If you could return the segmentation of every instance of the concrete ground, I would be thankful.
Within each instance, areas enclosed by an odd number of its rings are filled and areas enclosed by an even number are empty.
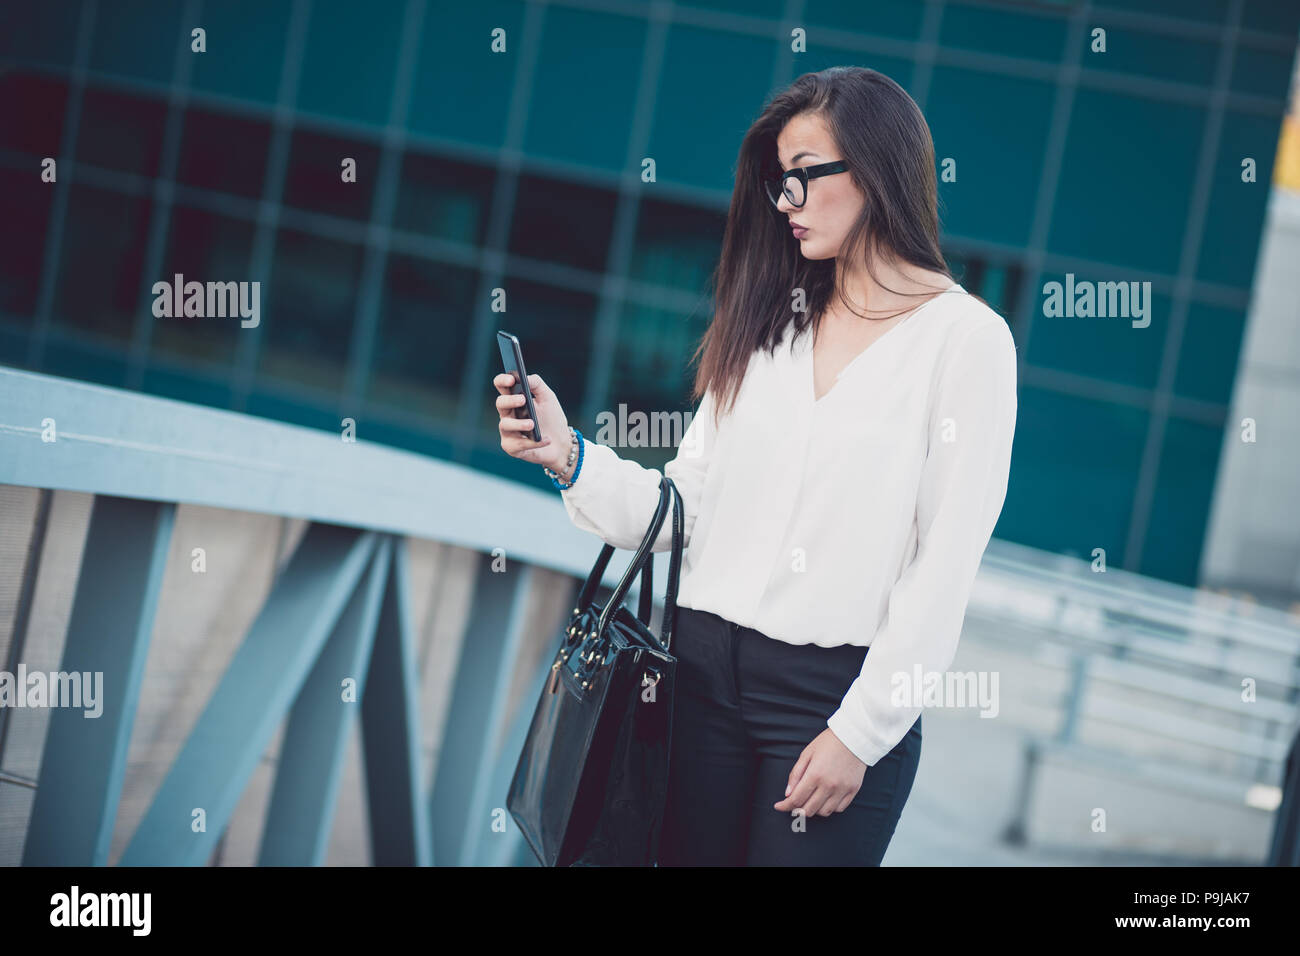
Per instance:
[[[1029,815],[1029,845],[1019,848],[1000,839],[1015,810],[1024,731],[999,719],[982,719],[974,711],[925,711],[921,760],[914,786],[882,866],[1000,866],[1259,865],[1265,860],[1273,815],[1247,808],[1225,808],[1098,774],[1090,768],[1047,765],[1041,770]],[[1095,808],[1105,809],[1107,832],[1092,832]]]

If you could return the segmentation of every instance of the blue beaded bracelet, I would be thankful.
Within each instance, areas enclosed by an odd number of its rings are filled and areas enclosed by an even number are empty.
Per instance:
[[[583,461],[585,449],[585,441],[581,433],[576,427],[570,426],[578,445],[578,453],[573,475],[567,483],[561,483],[555,472],[548,468],[543,468],[556,489],[564,490],[572,486],[579,476]]]

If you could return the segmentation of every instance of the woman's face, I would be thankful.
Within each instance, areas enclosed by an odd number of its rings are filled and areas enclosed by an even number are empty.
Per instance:
[[[809,180],[804,205],[795,207],[783,193],[776,208],[787,217],[791,225],[803,227],[792,231],[800,243],[800,250],[805,258],[817,260],[837,257],[844,240],[861,211],[865,198],[847,170]],[[801,114],[790,119],[777,138],[778,160],[783,170],[843,160],[823,120],[815,114]]]

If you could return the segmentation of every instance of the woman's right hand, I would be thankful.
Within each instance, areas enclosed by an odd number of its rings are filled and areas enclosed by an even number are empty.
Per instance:
[[[548,467],[566,479],[570,447],[568,422],[555,394],[538,374],[529,374],[528,379],[542,437],[540,443],[531,438],[533,423],[531,419],[514,417],[514,409],[527,405],[524,394],[514,394],[512,390],[515,380],[514,374],[503,372],[494,377],[493,383],[499,393],[495,403],[500,415],[499,429],[502,449],[513,457]],[[561,436],[561,440],[554,441],[555,436]]]

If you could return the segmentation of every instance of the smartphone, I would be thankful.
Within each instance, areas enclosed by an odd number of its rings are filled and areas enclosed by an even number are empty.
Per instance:
[[[529,419],[533,421],[532,439],[537,442],[541,441],[542,437],[531,390],[527,385],[527,377],[519,341],[514,335],[504,331],[498,331],[497,335],[504,371],[515,376],[515,383],[512,389],[513,394],[523,394],[526,399],[525,405],[514,408],[514,418]]]

